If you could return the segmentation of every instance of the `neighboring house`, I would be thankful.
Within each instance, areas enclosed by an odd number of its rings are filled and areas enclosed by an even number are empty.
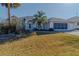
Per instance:
[[[72,29],[79,29],[79,16],[76,16],[69,18],[68,21],[73,23],[73,24],[72,27],[71,25]]]
[[[16,30],[18,30],[22,29],[22,20],[20,20],[20,18],[15,16],[11,16],[11,18],[10,22],[12,25],[16,25]]]
[[[22,22],[19,17],[13,16],[11,16],[10,20],[10,24],[11,26],[16,25],[16,30],[20,30],[22,27]],[[3,22],[2,20],[3,26],[8,26],[8,20],[6,18]]]

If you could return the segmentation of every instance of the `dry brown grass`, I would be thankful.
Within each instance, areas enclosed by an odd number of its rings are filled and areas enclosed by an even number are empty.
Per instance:
[[[41,35],[37,36],[39,35],[33,35],[27,38],[23,38],[20,40],[12,42],[8,42],[4,44],[1,44],[0,47],[0,55],[17,55],[17,56],[21,55],[22,56],[23,55],[24,56],[28,55],[26,56],[30,55],[28,56],[44,56],[48,55],[46,56],[60,55],[79,55],[79,37],[77,36],[70,35],[62,33],[56,33],[58,34],[53,34]]]

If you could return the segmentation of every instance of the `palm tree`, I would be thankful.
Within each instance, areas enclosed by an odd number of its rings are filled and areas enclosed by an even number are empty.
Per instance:
[[[0,4],[8,9],[8,24],[9,28],[8,32],[10,32],[10,25],[11,27],[10,22],[10,16],[11,16],[10,12],[11,8],[16,8],[20,6],[20,3],[2,3]]]
[[[39,30],[43,28],[42,27],[43,23],[47,22],[47,16],[44,15],[46,14],[42,11],[40,10],[36,12],[38,13],[34,15],[33,23],[36,23]]]

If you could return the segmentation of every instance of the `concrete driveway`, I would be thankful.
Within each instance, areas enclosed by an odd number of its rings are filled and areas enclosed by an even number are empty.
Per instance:
[[[79,30],[75,30],[73,31],[67,32],[65,33],[75,35],[79,36]]]

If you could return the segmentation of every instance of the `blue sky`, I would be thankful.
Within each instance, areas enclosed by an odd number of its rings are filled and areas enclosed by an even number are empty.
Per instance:
[[[11,9],[11,15],[15,15],[20,17],[23,16],[30,16],[34,15],[37,11],[38,10],[43,10],[46,14],[48,17],[48,18],[53,17],[65,18],[65,19],[75,16],[79,16],[79,4],[75,3],[77,4],[72,3],[68,4],[69,3],[62,3],[64,4],[60,3],[48,3],[50,4],[43,3],[39,4],[41,3],[27,3],[29,4],[25,3],[24,4],[20,4],[22,5],[18,8],[16,9]],[[3,8],[0,4],[0,18],[6,18],[7,16],[7,10],[4,6]]]

